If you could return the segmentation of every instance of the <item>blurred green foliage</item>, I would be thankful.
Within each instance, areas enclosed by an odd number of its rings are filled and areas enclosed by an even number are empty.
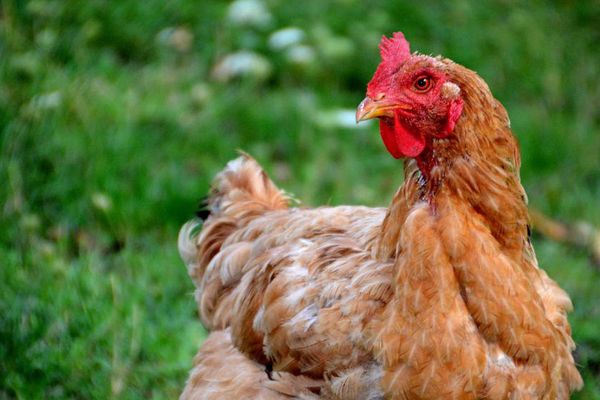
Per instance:
[[[175,398],[182,388],[194,354],[205,335],[196,315],[191,283],[176,253],[176,230],[188,218],[216,172],[241,148],[256,156],[282,188],[296,194],[307,205],[352,203],[384,206],[401,181],[401,165],[386,154],[373,124],[356,128],[347,122],[378,62],[377,45],[381,35],[402,29],[416,51],[446,56],[480,73],[509,111],[513,128],[522,145],[522,176],[532,204],[553,216],[570,220],[585,219],[600,226],[600,84],[600,4],[596,1],[490,1],[420,2],[344,0],[297,2],[269,0],[204,1],[2,0],[0,14],[0,206],[0,351],[0,398]],[[571,317],[579,364],[587,385],[577,398],[600,399],[600,308],[596,287],[599,276],[583,253],[535,238],[540,262],[572,296],[576,308]]]

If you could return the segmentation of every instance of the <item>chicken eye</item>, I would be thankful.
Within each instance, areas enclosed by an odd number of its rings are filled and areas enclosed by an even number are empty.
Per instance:
[[[414,81],[413,86],[414,89],[419,92],[424,92],[428,91],[431,87],[432,85],[432,81],[430,77],[424,76],[420,76]]]

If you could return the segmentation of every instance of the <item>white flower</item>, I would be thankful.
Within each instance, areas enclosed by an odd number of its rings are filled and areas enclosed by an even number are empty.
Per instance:
[[[304,45],[297,45],[299,46],[294,46],[288,49],[286,53],[286,56],[289,61],[295,64],[300,64],[307,65],[313,63],[316,57],[315,52],[312,47]]]
[[[229,7],[227,15],[228,20],[235,25],[246,26],[263,27],[269,24],[272,18],[268,10],[260,0],[235,0]]]
[[[272,67],[268,60],[259,54],[248,51],[240,51],[225,56],[220,60],[214,68],[212,74],[214,79],[224,82],[236,77],[246,76],[258,79],[264,79],[270,75]]]
[[[274,50],[281,50],[300,43],[304,39],[305,35],[304,31],[298,28],[294,27],[288,27],[276,31],[271,34],[268,40],[269,47]]]

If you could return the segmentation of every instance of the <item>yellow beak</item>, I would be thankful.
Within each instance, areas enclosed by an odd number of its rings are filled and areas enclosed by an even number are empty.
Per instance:
[[[383,100],[374,100],[367,96],[359,105],[356,112],[356,123],[378,117],[394,117],[393,110],[398,109],[402,109],[407,110],[411,108],[407,105],[398,103],[392,104]]]

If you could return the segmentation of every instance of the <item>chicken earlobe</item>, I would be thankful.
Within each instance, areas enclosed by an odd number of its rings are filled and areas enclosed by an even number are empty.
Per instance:
[[[454,131],[456,124],[462,113],[464,102],[461,97],[455,97],[450,103],[447,114],[447,120],[442,133],[438,135],[438,138],[444,138],[450,135]],[[456,85],[450,82],[447,82],[446,85]]]

